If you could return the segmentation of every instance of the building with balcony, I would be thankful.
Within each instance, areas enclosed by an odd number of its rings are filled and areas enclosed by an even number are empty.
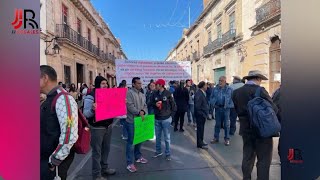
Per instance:
[[[261,84],[271,93],[280,86],[281,57],[280,53],[281,31],[281,4],[279,0],[204,0],[204,9],[196,21],[190,28],[183,31],[182,37],[176,45],[170,52],[166,60],[173,60],[178,61],[191,59],[192,67],[192,80],[197,83],[201,81],[217,82],[218,78],[223,75],[227,76],[227,81],[231,83],[233,75],[246,76],[250,70],[257,69],[262,71],[269,79]]]
[[[116,59],[127,59],[127,58],[121,47],[120,40],[115,37],[107,24],[100,15],[94,8],[90,1],[82,0],[72,0],[68,1],[60,0],[46,0],[46,6],[41,8],[46,8],[46,28],[43,32],[46,43],[44,52],[45,56],[41,55],[41,59],[45,57],[47,64],[55,68],[58,75],[58,80],[68,85],[74,83],[79,87],[81,83],[94,84],[94,79],[98,74],[107,78],[111,86],[116,85],[115,62]],[[56,53],[51,49],[57,46],[59,47],[59,54]]]
[[[203,3],[204,9],[193,25],[188,29],[184,31],[182,37],[173,50],[169,54],[166,60],[174,60],[178,61],[183,60],[190,60],[192,64],[192,80],[197,83],[201,81],[218,82],[218,78],[223,75],[227,76],[227,81],[231,81],[233,76],[239,74],[240,56],[238,56],[237,50],[238,44],[243,40],[242,25],[242,7],[241,0],[204,0]],[[174,51],[175,56],[171,56]]]
[[[241,71],[241,75],[243,76],[247,74],[249,70],[253,69],[257,69],[262,71],[269,80],[264,82],[262,84],[267,90],[271,94],[280,86],[281,74],[281,48],[280,44],[281,40],[281,0],[263,0],[265,1],[257,0],[256,1],[250,0],[243,0],[243,18],[247,20],[244,24],[244,39],[242,45],[242,50],[238,52],[242,54]]]

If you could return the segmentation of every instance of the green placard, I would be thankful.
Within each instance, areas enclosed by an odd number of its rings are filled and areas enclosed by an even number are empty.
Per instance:
[[[155,126],[155,124],[154,115],[146,115],[144,121],[142,121],[141,117],[138,117],[134,118],[134,137],[133,144],[135,145],[154,138]]]

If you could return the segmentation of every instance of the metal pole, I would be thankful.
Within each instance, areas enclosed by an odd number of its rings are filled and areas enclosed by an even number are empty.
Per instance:
[[[189,4],[189,29],[190,27],[190,2]]]

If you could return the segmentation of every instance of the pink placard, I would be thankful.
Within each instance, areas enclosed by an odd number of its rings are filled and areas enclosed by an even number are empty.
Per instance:
[[[127,89],[125,88],[103,88],[99,89],[96,89],[95,95],[96,103],[97,104],[95,117],[97,122],[100,121],[108,119],[118,117],[116,116],[121,116],[126,115],[127,111],[126,110],[126,95]]]

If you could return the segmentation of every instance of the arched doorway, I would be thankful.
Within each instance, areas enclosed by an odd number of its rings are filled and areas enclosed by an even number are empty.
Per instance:
[[[269,72],[270,76],[269,83],[269,92],[272,94],[280,85],[281,71],[281,47],[280,45],[281,41],[278,36],[274,36],[276,37],[271,38],[271,44],[269,50]]]

